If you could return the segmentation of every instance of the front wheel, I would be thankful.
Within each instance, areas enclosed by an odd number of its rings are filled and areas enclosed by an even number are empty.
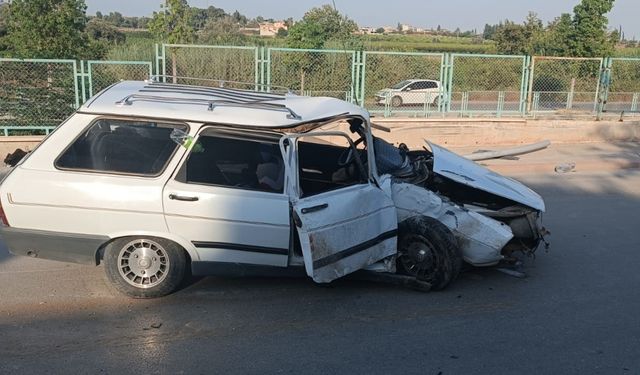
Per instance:
[[[402,106],[403,102],[401,97],[397,96],[395,96],[391,99],[391,103],[392,107],[398,107]]]
[[[433,291],[443,289],[456,279],[462,266],[462,259],[457,242],[452,232],[442,223],[432,218],[423,216],[416,216],[399,223],[399,231],[397,264],[399,272],[416,278],[431,283]]]
[[[152,298],[164,296],[176,290],[184,279],[186,264],[186,257],[183,249],[178,245],[165,239],[157,238],[140,238],[128,237],[115,240],[106,248],[104,256],[105,270],[107,277],[114,287],[122,293],[134,298]]]

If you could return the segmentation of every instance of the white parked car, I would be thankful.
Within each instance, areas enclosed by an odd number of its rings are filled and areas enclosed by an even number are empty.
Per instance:
[[[392,87],[383,89],[377,92],[375,96],[375,100],[377,104],[382,105],[388,104],[394,107],[399,107],[403,105],[419,105],[429,104],[437,107],[442,99],[443,93],[441,82],[435,80],[413,79],[402,81]]]
[[[119,82],[93,97],[53,132],[6,176],[0,187],[0,214],[2,237],[13,254],[94,265],[104,264],[107,276],[119,290],[133,297],[158,297],[176,290],[188,269],[195,275],[300,271],[322,284],[359,270],[423,288],[442,289],[456,278],[463,261],[475,266],[490,266],[513,260],[513,251],[534,252],[542,238],[539,215],[545,208],[542,198],[522,184],[491,172],[436,145],[427,143],[430,151],[399,149],[372,135],[369,114],[358,106],[336,99],[148,82]],[[341,123],[348,132],[320,130]]]

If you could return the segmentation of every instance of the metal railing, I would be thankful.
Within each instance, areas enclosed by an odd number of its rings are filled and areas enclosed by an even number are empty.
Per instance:
[[[579,58],[400,52],[337,50],[316,50],[281,48],[164,44],[155,46],[155,61],[94,61],[19,59],[0,58],[0,135],[21,134],[25,132],[47,133],[89,98],[104,88],[121,80],[141,80],[155,74],[161,81],[201,85],[249,88],[260,91],[290,92],[312,96],[331,96],[363,106],[374,116],[431,117],[563,117],[570,118],[638,115],[640,107],[640,58]],[[404,80],[433,81],[427,90],[391,89]]]

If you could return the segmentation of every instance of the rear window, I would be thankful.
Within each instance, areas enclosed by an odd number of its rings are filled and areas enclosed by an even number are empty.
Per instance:
[[[100,119],[92,124],[55,162],[55,166],[61,169],[84,170],[143,175],[157,175],[161,173],[178,146],[178,144],[172,141],[170,135],[174,129],[187,130],[187,126],[146,121],[111,119]]]

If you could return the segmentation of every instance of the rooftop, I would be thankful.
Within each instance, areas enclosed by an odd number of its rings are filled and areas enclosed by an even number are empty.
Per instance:
[[[338,99],[325,97],[312,97],[225,88],[187,85],[141,81],[122,81],[104,90],[85,103],[78,111],[86,113],[105,114],[126,116],[147,117],[222,124],[247,127],[286,128],[329,119],[333,117],[351,115],[369,118],[367,111],[358,106]]]

